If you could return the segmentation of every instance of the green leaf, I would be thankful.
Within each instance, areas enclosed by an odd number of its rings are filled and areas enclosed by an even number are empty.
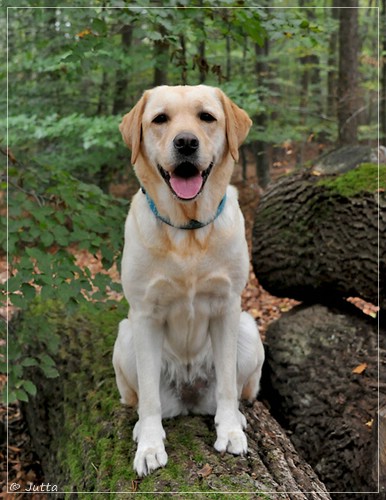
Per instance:
[[[47,338],[46,343],[48,352],[55,354],[57,353],[60,341],[60,337],[58,335],[52,334],[54,335],[51,335]]]
[[[34,280],[35,284],[42,286],[47,286],[45,285],[51,286],[53,283],[53,279],[52,275],[49,275],[41,273],[36,275],[35,276]]]
[[[8,279],[8,289],[9,293],[12,293],[19,290],[21,286],[22,282],[22,279],[20,274],[16,274],[18,275],[13,276]]]
[[[100,248],[102,255],[102,261],[104,269],[108,269],[112,266],[114,258],[114,253],[112,249],[108,245],[104,244],[103,243],[100,247]]]
[[[24,283],[21,288],[23,294],[26,301],[32,301],[36,294],[36,288],[31,285],[27,283]]]
[[[20,401],[27,402],[28,402],[29,399],[27,394],[24,390],[19,388],[20,389],[16,389],[15,394],[16,399]]]
[[[39,363],[38,363],[37,359],[29,357],[28,357],[24,359],[21,364],[25,367],[38,366]]]
[[[54,240],[54,236],[51,232],[47,231],[44,231],[41,235],[41,241],[45,247],[49,247],[53,244]]]
[[[94,31],[101,34],[105,34],[107,29],[107,27],[105,21],[101,19],[95,18],[94,17],[91,24],[93,32]]]
[[[57,225],[53,227],[53,232],[54,238],[56,243],[62,246],[68,246],[69,242],[69,231],[63,226],[59,226]]]
[[[21,377],[21,376],[23,372],[23,368],[20,364],[16,364],[11,367],[12,375],[17,378]]]
[[[22,385],[26,392],[31,395],[34,396],[36,395],[37,391],[37,389],[34,383],[30,381],[26,380],[22,382]]]
[[[24,309],[28,306],[28,302],[26,301],[22,295],[14,293],[13,293],[11,294],[10,295],[10,300],[12,304],[13,305],[18,308],[23,309]]]
[[[44,261],[44,260],[46,257],[46,253],[39,249],[34,247],[35,248],[26,248],[26,254],[35,259],[39,262],[40,261]]]
[[[44,375],[48,378],[55,378],[59,376],[60,374],[56,368],[51,367],[47,366],[43,366],[42,368]]]
[[[305,19],[303,20],[302,20],[300,24],[300,28],[305,29],[309,27],[310,25],[309,21]]]
[[[52,286],[46,285],[42,287],[41,292],[41,297],[43,301],[46,301],[51,299],[55,299],[57,296],[57,288]]]
[[[58,287],[57,291],[57,295],[60,301],[64,302],[62,303],[67,303],[69,299],[73,296],[73,293],[69,283],[64,282]]]
[[[18,399],[15,391],[9,391],[8,396],[8,401],[7,399],[7,395],[5,390],[4,393],[2,396],[3,401],[8,403],[8,405],[16,403]]]
[[[55,361],[50,356],[45,353],[39,355],[39,358],[41,362],[41,367],[46,366],[51,367],[55,366]]]
[[[18,360],[21,356],[21,347],[15,341],[15,339],[11,338],[10,338],[7,346],[8,348],[8,360],[10,361],[14,361]],[[9,365],[10,370],[12,370],[13,366],[16,366],[12,364]]]

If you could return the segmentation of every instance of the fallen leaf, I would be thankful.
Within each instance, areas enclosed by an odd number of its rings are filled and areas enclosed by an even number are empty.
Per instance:
[[[374,421],[374,419],[371,419],[371,420],[365,423],[365,424],[368,428],[372,428]]]
[[[352,373],[357,374],[362,374],[366,369],[368,365],[366,364],[368,363],[363,363],[359,365],[352,370]]]
[[[207,477],[211,474],[213,470],[212,466],[211,466],[207,463],[206,463],[203,468],[199,470],[197,474],[202,478],[206,478]]]

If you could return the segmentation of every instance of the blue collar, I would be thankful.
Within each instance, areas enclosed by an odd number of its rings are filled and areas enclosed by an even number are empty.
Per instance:
[[[175,226],[169,219],[164,217],[159,213],[157,208],[154,202],[150,197],[146,191],[142,187],[142,190],[145,195],[150,208],[156,218],[160,220],[166,224],[177,229],[188,230],[193,230],[202,228],[210,224],[216,220],[222,212],[224,208],[226,200],[226,193],[220,203],[217,209],[215,216],[207,222],[202,222],[192,219],[185,225],[179,226]]]

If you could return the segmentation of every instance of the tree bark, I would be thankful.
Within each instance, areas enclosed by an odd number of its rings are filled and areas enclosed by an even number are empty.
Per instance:
[[[203,499],[216,492],[247,492],[255,498],[258,492],[265,492],[267,497],[280,491],[280,498],[298,500],[331,498],[312,470],[299,456],[281,428],[260,401],[242,409],[248,420],[249,453],[243,457],[217,454],[214,449],[215,431],[213,417],[187,416],[163,421],[167,437],[166,447],[169,459],[166,467],[141,480],[136,477],[132,467],[136,444],[132,440],[132,429],[137,418],[136,411],[120,405],[111,362],[112,351],[118,321],[124,312],[110,311],[84,310],[70,316],[60,309],[46,306],[45,313],[54,334],[60,332],[61,346],[57,361],[61,376],[53,380],[42,380],[37,371],[31,371],[31,377],[39,387],[38,394],[25,408],[28,425],[44,468],[45,481],[58,486],[58,491],[74,492],[69,498],[81,498],[83,492],[165,492],[169,497],[184,498],[184,492],[195,491],[195,498]]]
[[[254,152],[256,164],[256,171],[259,184],[264,190],[268,186],[270,179],[270,167],[269,156],[270,144],[260,138],[252,142],[251,147]],[[255,66],[257,86],[261,88],[268,85],[269,73],[269,67],[267,61],[269,50],[269,43],[267,38],[261,48],[256,42],[255,47],[256,62]],[[268,119],[267,112],[263,111],[256,115],[253,120],[260,134],[266,129]]]
[[[186,56],[186,45],[185,36],[182,34],[179,35],[180,47],[180,54],[178,64],[181,68],[181,84],[183,85],[187,85],[187,72],[188,66]]]
[[[208,64],[206,60],[206,37],[202,35],[202,39],[198,43],[198,57],[199,65],[198,63],[199,75],[199,83],[204,84],[206,80],[209,68]],[[200,10],[204,8],[204,4],[203,0],[199,0],[198,4],[200,11],[200,16],[197,20],[197,27],[205,34],[205,10]]]
[[[338,103],[337,107],[338,123],[338,140],[341,145],[352,144],[357,143],[358,116],[358,55],[359,45],[358,22],[358,0],[342,0],[340,3],[339,16],[339,65],[338,88]]]
[[[157,31],[158,31],[162,37],[161,39],[154,42],[154,46],[153,50],[154,54],[154,73],[153,86],[167,85],[168,81],[168,74],[169,50],[169,43],[165,37],[167,33],[165,28],[160,24]]]
[[[338,33],[334,29],[329,35],[328,52],[328,67],[329,69],[327,75],[327,116],[330,118],[335,118],[337,114],[336,108],[337,100],[337,52]],[[333,0],[330,14],[332,19],[337,19],[339,14],[339,8],[335,8],[339,6],[339,0]]]
[[[307,116],[310,112],[311,108],[317,115],[322,115],[323,112],[321,98],[321,94],[320,90],[322,86],[320,76],[320,64],[318,55],[311,53],[307,49],[307,54],[300,57],[299,61],[302,68],[300,78],[300,101],[299,103],[301,122],[304,126],[307,120]],[[308,7],[305,11],[307,18],[311,23],[315,23],[315,9]],[[304,6],[304,0],[300,0],[299,5],[302,9]]]
[[[383,406],[386,402],[386,331],[380,331],[381,346],[378,351],[378,339],[377,322],[362,313],[352,305],[347,303],[338,309],[317,305],[307,307],[299,306],[284,315],[276,322],[270,325],[266,334],[266,360],[263,384],[265,395],[272,404],[271,411],[284,427],[290,431],[291,439],[296,448],[311,465],[331,492],[347,492],[337,498],[351,500],[354,492],[361,492],[360,500],[370,500],[375,497],[367,492],[378,492],[378,449],[380,453],[381,477],[380,491],[385,491],[385,475],[381,468],[385,463],[384,442],[385,438],[385,418]],[[378,405],[378,383],[379,381],[381,410],[378,416],[380,423],[380,443],[378,437],[376,417]],[[378,381],[378,362],[380,377]]]
[[[324,175],[317,169],[298,172],[282,178],[270,187],[262,198],[257,209],[253,231],[252,258],[254,271],[260,283],[266,290],[274,295],[294,298],[302,301],[326,303],[338,297],[360,297],[373,304],[378,305],[378,290],[380,307],[386,310],[386,247],[382,244],[378,247],[378,221],[380,236],[386,233],[386,199],[384,174],[386,167],[380,164],[380,192],[377,192],[377,166],[368,164],[341,175]]]
[[[383,47],[382,70],[381,91],[380,114],[381,142],[384,145],[386,145],[386,54],[386,0],[382,0],[382,16],[380,21],[381,23],[381,33],[383,33]]]
[[[379,409],[374,427],[373,438],[374,442],[378,442],[378,446],[373,454],[373,473],[372,478],[374,483],[379,482],[379,489],[384,495],[384,499],[386,496],[386,404],[382,404]]]
[[[99,94],[98,104],[97,108],[96,113],[97,116],[105,114],[105,115],[108,114],[108,104],[107,100],[109,84],[109,80],[108,75],[106,71],[103,71],[102,78],[100,85]]]
[[[121,113],[125,110],[127,103],[126,104],[127,96],[127,91],[129,80],[129,71],[125,68],[119,68],[116,73],[116,77],[115,86],[113,108],[112,113],[117,114]],[[126,58],[129,58],[131,45],[132,43],[133,27],[130,25],[124,25],[121,29],[121,45],[122,51]]]

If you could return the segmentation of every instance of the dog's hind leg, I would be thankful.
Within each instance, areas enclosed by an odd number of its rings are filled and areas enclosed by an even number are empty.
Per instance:
[[[240,318],[240,326],[238,342],[237,372],[238,392],[239,398],[247,400],[251,402],[255,399],[259,391],[262,368],[264,360],[264,349],[256,323],[252,316],[245,312],[242,312]]]
[[[113,364],[115,372],[117,386],[120,393],[122,403],[129,406],[137,406],[138,400],[138,386],[134,345],[129,319],[120,321],[118,335],[115,343],[113,355]]]

